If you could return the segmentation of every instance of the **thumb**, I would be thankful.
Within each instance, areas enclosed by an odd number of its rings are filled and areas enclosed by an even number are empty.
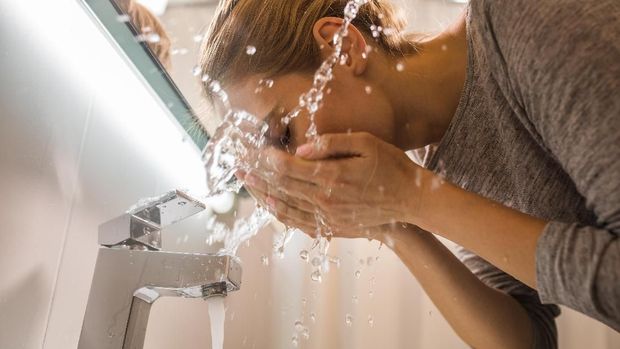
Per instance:
[[[347,133],[343,134],[327,134],[319,136],[315,142],[307,143],[300,146],[296,149],[296,156],[309,160],[314,160],[330,158],[361,156],[366,148],[367,143],[368,134],[364,133]]]

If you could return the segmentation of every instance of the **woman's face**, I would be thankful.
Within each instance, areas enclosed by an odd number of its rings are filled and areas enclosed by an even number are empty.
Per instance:
[[[394,116],[390,103],[382,91],[357,76],[344,72],[340,74],[337,66],[334,70],[334,79],[327,84],[322,106],[315,115],[318,134],[357,132],[368,132],[388,142],[393,143],[394,127]],[[300,96],[312,87],[312,76],[308,74],[289,74],[274,79],[271,88],[258,76],[250,77],[243,82],[232,86],[227,89],[232,108],[244,110],[267,122],[269,126],[268,136],[271,143],[293,153],[298,146],[307,142],[305,134],[310,124],[309,115],[305,109],[286,126],[281,120],[298,106]]]

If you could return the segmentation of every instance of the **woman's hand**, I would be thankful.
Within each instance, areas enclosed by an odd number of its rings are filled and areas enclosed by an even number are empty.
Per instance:
[[[373,235],[367,231],[381,231],[380,226],[405,220],[416,211],[420,201],[422,177],[432,175],[428,171],[416,165],[399,149],[367,133],[329,134],[320,136],[318,142],[299,146],[295,156],[271,147],[259,162],[259,168],[245,176],[246,184],[257,199],[268,206],[278,219],[285,223],[299,228],[305,231],[314,229],[323,223],[329,226],[336,236],[355,234],[359,237]]]

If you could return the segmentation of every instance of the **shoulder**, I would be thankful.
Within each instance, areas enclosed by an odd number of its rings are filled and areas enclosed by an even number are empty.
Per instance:
[[[524,39],[548,43],[558,39],[565,39],[574,41],[591,39],[595,37],[605,40],[612,39],[619,30],[618,22],[620,18],[620,1],[614,0],[565,0],[561,1],[553,0],[471,0],[469,10],[472,24],[492,31],[498,37],[504,37],[514,39]]]

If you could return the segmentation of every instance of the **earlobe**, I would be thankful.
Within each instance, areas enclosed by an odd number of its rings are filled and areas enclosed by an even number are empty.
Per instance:
[[[350,24],[347,37],[344,38],[342,53],[348,56],[346,64],[352,71],[356,75],[361,75],[365,72],[367,65],[366,46],[366,42],[364,37],[355,26]],[[342,18],[332,17],[325,17],[318,20],[313,27],[313,35],[316,42],[320,49],[322,59],[327,58],[333,51],[333,37],[343,24]]]

